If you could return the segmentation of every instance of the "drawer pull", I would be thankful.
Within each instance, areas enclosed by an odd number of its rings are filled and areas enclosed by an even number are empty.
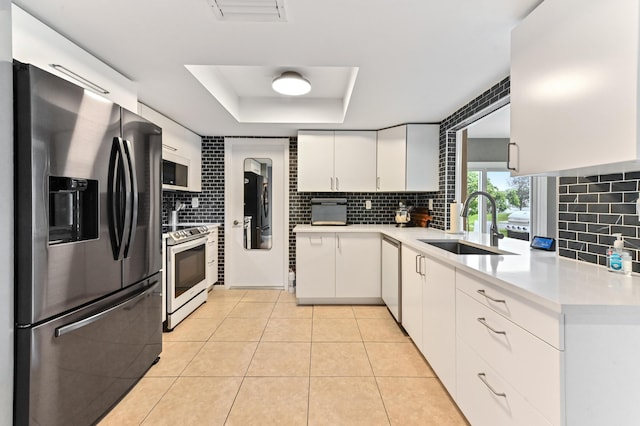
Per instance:
[[[506,399],[506,394],[497,392],[488,382],[486,379],[486,374],[484,373],[478,373],[477,376],[487,387],[493,394],[500,397],[505,397]]]
[[[491,331],[496,334],[501,334],[506,336],[506,332],[504,331],[499,331],[491,327],[486,321],[486,319],[481,317],[482,318],[477,318],[478,323],[479,322]]]
[[[494,302],[499,303],[505,303],[506,305],[506,300],[502,299],[496,299],[487,294],[486,294],[485,290],[484,290],[480,289],[482,290],[477,290],[477,293]]]

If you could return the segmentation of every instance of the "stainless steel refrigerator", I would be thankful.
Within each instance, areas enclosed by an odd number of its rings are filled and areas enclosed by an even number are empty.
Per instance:
[[[88,425],[95,422],[130,389],[157,359],[161,349],[161,191],[161,129],[136,115],[84,89],[32,66],[14,62],[15,144],[15,272],[16,318],[14,422],[20,425]]]

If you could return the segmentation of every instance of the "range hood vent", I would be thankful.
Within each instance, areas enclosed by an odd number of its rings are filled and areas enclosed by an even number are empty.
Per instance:
[[[286,17],[284,0],[207,0],[219,20],[228,21],[263,22],[286,22]]]

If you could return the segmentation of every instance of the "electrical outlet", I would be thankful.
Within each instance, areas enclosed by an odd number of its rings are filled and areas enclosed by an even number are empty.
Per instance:
[[[191,207],[194,208],[198,208],[199,206],[199,201],[198,197],[192,197],[191,203]]]
[[[429,199],[428,202],[428,206],[429,210],[433,210],[433,199]]]
[[[372,208],[372,204],[371,200],[366,200],[365,203],[365,209],[367,210],[371,210]]]

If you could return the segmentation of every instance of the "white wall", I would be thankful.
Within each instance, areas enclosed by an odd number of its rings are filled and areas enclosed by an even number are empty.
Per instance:
[[[0,0],[0,150],[3,154],[0,158],[0,198],[3,204],[3,210],[0,216],[0,229],[4,231],[3,236],[0,240],[0,378],[0,425],[12,425],[13,379],[13,343],[14,339],[13,328],[14,319],[13,306],[14,291],[13,286],[13,163],[13,118],[12,61],[11,22],[11,0]]]

